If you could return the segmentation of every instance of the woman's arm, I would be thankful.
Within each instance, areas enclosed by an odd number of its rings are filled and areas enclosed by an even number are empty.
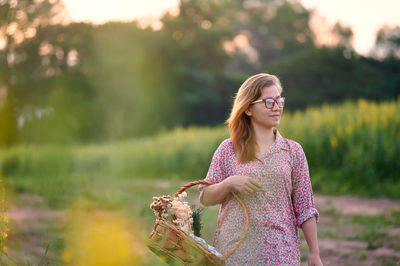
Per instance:
[[[228,178],[223,181],[222,182],[205,187],[203,191],[200,199],[201,203],[205,206],[209,206],[219,204],[221,204],[230,193],[232,189],[228,186],[227,182]]]
[[[320,259],[318,243],[317,236],[317,228],[315,216],[313,216],[302,224],[301,228],[303,232],[307,243],[309,248],[309,254],[308,265],[311,266],[318,266],[322,265],[321,259]]]
[[[202,204],[206,206],[221,204],[230,193],[232,191],[236,191],[245,195],[248,196],[258,191],[262,187],[259,183],[252,178],[247,176],[240,176],[234,175],[236,176],[230,176],[225,179],[221,182],[216,184],[210,185],[204,188],[203,193],[200,199]]]
[[[291,155],[293,164],[292,171],[293,188],[292,195],[292,199],[295,217],[297,226],[303,230],[306,240],[310,250],[308,265],[322,265],[319,254],[317,238],[317,230],[316,223],[319,218],[319,214],[315,207],[314,202],[311,183],[307,161],[303,150],[299,143],[293,146]]]

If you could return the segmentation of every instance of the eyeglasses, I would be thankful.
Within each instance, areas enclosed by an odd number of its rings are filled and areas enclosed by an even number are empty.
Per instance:
[[[258,100],[255,101],[250,104],[252,105],[260,102],[264,102],[267,109],[273,109],[275,102],[279,108],[283,108],[285,104],[285,98],[283,97],[279,97],[276,99],[269,97],[270,98],[265,98]]]

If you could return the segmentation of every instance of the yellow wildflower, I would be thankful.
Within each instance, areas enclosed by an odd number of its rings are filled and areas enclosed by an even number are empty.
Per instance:
[[[8,253],[7,247],[5,246],[4,245],[3,249],[5,253]]]
[[[4,216],[6,217],[3,218],[6,223],[8,223],[8,217]]]
[[[354,128],[352,124],[351,124],[347,126],[346,129],[346,134],[348,135],[352,135],[352,134],[354,130]]]
[[[3,233],[3,237],[4,239],[8,237],[8,234],[4,232]]]
[[[72,251],[69,247],[69,249],[65,249],[62,253],[61,258],[64,262],[69,263],[72,261]]]
[[[157,257],[160,258],[158,259],[162,262],[167,263],[168,259],[166,256],[161,255]]]
[[[330,139],[330,143],[332,148],[335,149],[338,145],[338,141],[336,137],[335,136],[331,136]]]
[[[343,131],[341,127],[337,127],[336,129],[336,133],[339,137],[343,136]]]
[[[73,220],[68,231],[66,247],[61,256],[63,261],[68,264],[80,266],[113,265],[126,265],[130,263],[134,265],[141,265],[144,249],[142,246],[142,240],[132,232],[132,226],[125,217],[112,212],[94,211],[87,213],[78,212],[76,214],[72,213],[73,216],[79,217],[79,219]]]

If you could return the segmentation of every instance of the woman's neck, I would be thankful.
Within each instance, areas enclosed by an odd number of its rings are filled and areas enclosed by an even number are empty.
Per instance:
[[[253,130],[255,139],[255,143],[256,143],[258,147],[257,150],[261,153],[265,153],[269,148],[276,138],[273,128],[265,128],[261,127],[253,126]]]

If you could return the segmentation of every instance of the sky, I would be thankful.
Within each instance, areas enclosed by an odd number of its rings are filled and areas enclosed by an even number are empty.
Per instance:
[[[314,9],[316,13],[314,28],[323,25],[330,26],[334,25],[336,21],[340,21],[343,25],[352,27],[354,38],[353,44],[356,51],[367,56],[374,45],[375,35],[378,29],[384,25],[395,26],[400,26],[400,0],[300,0],[307,9]],[[155,19],[168,9],[172,12],[176,11],[179,0],[112,0],[63,0],[66,8],[67,13],[72,21],[83,21],[97,23],[103,23],[112,20],[128,21],[139,18]]]

